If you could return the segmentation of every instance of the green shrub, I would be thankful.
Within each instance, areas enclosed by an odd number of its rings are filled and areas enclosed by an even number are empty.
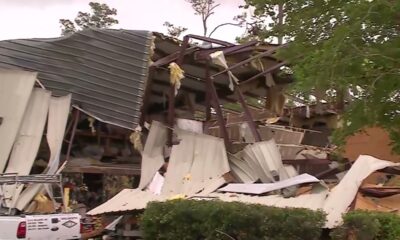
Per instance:
[[[321,212],[316,212],[305,209],[283,208],[268,207],[260,205],[251,205],[237,202],[205,201],[183,200],[176,200],[161,203],[159,202],[153,202],[149,204],[141,219],[140,225],[145,239],[154,240],[185,240],[216,239],[259,240],[261,239],[268,240],[272,239],[277,240],[306,239],[308,240],[319,239],[325,220],[325,215]]]
[[[364,211],[353,211],[344,215],[343,219],[345,223],[340,227],[331,233],[332,239],[337,240],[342,240],[350,238],[360,240],[400,240],[400,216],[395,214],[389,213],[378,212]]]

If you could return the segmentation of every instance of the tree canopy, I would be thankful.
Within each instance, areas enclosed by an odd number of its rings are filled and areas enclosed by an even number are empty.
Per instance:
[[[90,2],[89,5],[91,9],[91,12],[83,12],[79,11],[76,18],[72,21],[68,19],[60,19],[59,21],[61,25],[62,35],[65,35],[71,33],[87,28],[106,28],[110,27],[115,24],[118,24],[118,20],[113,17],[117,15],[117,11],[115,8],[111,8],[106,4],[102,4],[95,2]]]
[[[367,126],[379,126],[384,128],[389,132],[394,144],[393,149],[400,153],[400,1],[396,0],[252,0],[246,0],[247,6],[255,6],[255,19],[264,19],[264,24],[261,30],[258,20],[256,34],[258,38],[271,41],[275,37],[281,36],[289,43],[287,47],[278,52],[278,57],[289,61],[297,82],[296,88],[301,91],[307,92],[316,96],[316,101],[322,101],[332,99],[346,107],[343,113],[343,127],[336,131],[335,138],[338,142],[343,141],[345,137]],[[283,5],[283,24],[279,24],[277,5]]]

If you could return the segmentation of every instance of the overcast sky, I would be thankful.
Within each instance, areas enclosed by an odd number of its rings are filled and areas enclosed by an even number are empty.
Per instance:
[[[56,37],[60,35],[60,30],[59,19],[62,18],[74,19],[78,11],[89,11],[88,4],[91,0],[0,0],[0,40],[22,38],[47,37]],[[138,30],[148,30],[165,32],[165,28],[162,24],[166,21],[189,28],[188,33],[197,34],[202,35],[202,27],[200,18],[194,14],[189,4],[184,0],[99,0],[96,2],[106,3],[111,7],[118,9],[117,19],[121,22],[113,28],[120,28]],[[243,11],[237,7],[243,3],[243,0],[215,0],[222,5],[216,10],[216,14],[210,18],[210,29],[220,23],[231,21],[234,16],[239,14]],[[235,37],[243,34],[243,29],[231,26],[227,26],[217,31],[212,37],[229,41],[234,41]]]

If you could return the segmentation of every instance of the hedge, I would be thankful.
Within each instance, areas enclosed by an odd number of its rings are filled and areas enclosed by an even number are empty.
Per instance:
[[[217,239],[258,240],[262,239],[267,240],[291,240],[304,239],[311,240],[320,238],[325,219],[325,214],[320,211],[313,211],[305,209],[287,208],[278,208],[259,205],[252,205],[236,202],[209,201],[181,200],[174,200],[161,203],[157,202],[150,203],[141,218],[140,225],[144,238],[151,240],[184,240]]]
[[[343,216],[344,224],[340,227],[333,231],[331,234],[333,240],[343,240],[347,239],[362,240],[396,240],[400,239],[400,216],[396,214],[391,213],[377,212],[356,210],[348,213]]]

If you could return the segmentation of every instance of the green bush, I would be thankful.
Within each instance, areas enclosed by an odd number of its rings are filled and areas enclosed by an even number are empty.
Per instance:
[[[333,240],[344,240],[349,238],[359,240],[400,240],[400,216],[395,214],[389,213],[378,212],[364,211],[353,211],[344,215],[343,219],[345,223],[340,227],[332,232],[331,235]]]
[[[306,239],[308,240],[319,239],[325,220],[325,214],[304,209],[267,207],[260,205],[251,205],[237,202],[205,201],[183,200],[176,200],[161,203],[157,202],[150,203],[141,218],[140,225],[142,231],[145,239],[154,240],[185,240],[216,239],[259,240],[261,239],[268,240],[272,239],[277,240]]]

